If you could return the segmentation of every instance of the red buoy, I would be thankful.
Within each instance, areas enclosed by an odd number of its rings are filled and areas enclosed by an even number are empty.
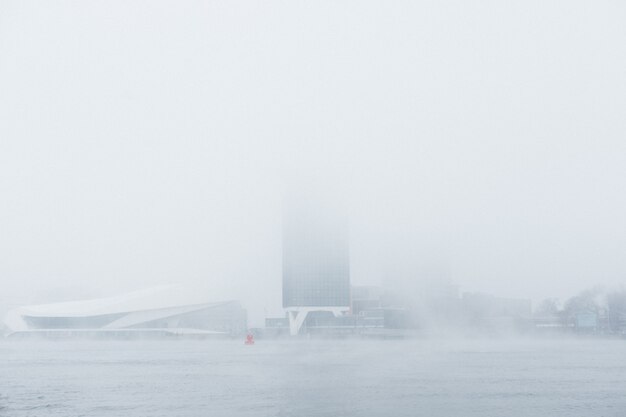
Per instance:
[[[244,343],[247,345],[253,345],[255,343],[253,335],[250,333],[248,333],[246,337],[246,339]]]

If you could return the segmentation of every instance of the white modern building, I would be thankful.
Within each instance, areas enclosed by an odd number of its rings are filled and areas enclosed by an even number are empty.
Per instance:
[[[9,336],[16,337],[40,334],[49,337],[108,336],[117,337],[162,336],[230,336],[242,334],[246,331],[246,312],[237,301],[214,302],[208,301],[206,295],[177,286],[162,286],[118,296],[96,299],[19,307],[8,312],[4,321]]]

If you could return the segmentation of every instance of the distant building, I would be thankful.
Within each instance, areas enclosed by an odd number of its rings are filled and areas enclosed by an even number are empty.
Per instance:
[[[626,313],[619,311],[615,312],[611,312],[611,318],[610,327],[611,331],[619,334],[626,335]]]
[[[289,327],[289,321],[287,317],[275,317],[271,318],[266,318],[265,321],[265,327],[268,328],[281,328],[288,329]]]
[[[8,312],[4,322],[10,336],[15,337],[37,335],[52,337],[106,336],[119,337],[160,336],[192,336],[199,337],[239,335],[245,332],[247,327],[245,311],[237,301],[215,302],[207,301],[206,297],[177,287],[159,287],[114,297],[52,304],[19,307]]]
[[[405,329],[411,326],[412,323],[410,310],[401,304],[394,304],[395,299],[390,294],[390,290],[375,286],[354,286],[352,289],[352,304],[351,313],[359,317],[360,322],[365,327],[383,327],[389,329]]]
[[[364,311],[382,308],[382,306],[384,292],[383,288],[376,286],[353,286],[351,293],[351,313],[357,315]]]
[[[285,207],[283,223],[283,306],[288,312],[291,335],[297,334],[304,323],[309,313],[328,312],[337,317],[348,311],[350,304],[350,268],[347,220],[331,210],[326,210],[315,204],[300,200]]]
[[[574,317],[574,326],[576,331],[581,332],[588,332],[592,333],[597,331],[599,326],[598,314],[594,311],[581,311],[576,313]]]
[[[492,295],[480,293],[464,293],[462,299],[462,307],[467,325],[477,330],[479,329],[491,332],[528,331],[533,325],[533,321],[531,311],[531,301],[527,299],[520,299],[497,297]]]
[[[390,337],[397,337],[404,336],[405,332],[396,330],[404,330],[408,328],[410,321],[409,313],[406,309],[387,306],[383,306],[385,291],[382,287],[372,286],[355,286],[350,289],[352,297],[350,311],[340,315],[335,315],[332,311],[324,310],[309,311],[302,324],[302,330],[308,334],[318,335],[323,337],[332,336],[352,335]],[[283,318],[266,318],[263,334],[274,337],[286,334],[289,329],[289,316]]]
[[[535,314],[532,320],[533,326],[535,331],[539,333],[546,333],[563,332],[571,329],[569,325],[568,326],[567,320],[564,320],[563,317],[558,314],[554,313],[543,313],[539,314]]]
[[[520,299],[497,297],[492,295],[480,293],[464,293],[462,299],[463,306],[466,312],[479,316],[488,317],[504,317],[523,318],[527,319],[531,317],[531,301],[528,299]]]

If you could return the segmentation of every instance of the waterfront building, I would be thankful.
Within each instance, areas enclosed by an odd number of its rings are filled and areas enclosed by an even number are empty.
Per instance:
[[[36,335],[51,337],[77,337],[84,336],[128,338],[150,336],[180,336],[203,337],[235,336],[245,333],[247,327],[246,312],[237,301],[214,302],[208,301],[206,295],[175,286],[163,286],[112,297],[96,299],[19,307],[8,312],[4,321],[9,337],[26,337]]]
[[[599,327],[599,321],[598,312],[591,310],[577,312],[574,317],[574,327],[577,332],[585,332],[592,333],[597,331]]]
[[[351,293],[351,313],[357,315],[365,311],[379,309],[383,306],[382,301],[384,293],[383,288],[376,286],[353,286]]]
[[[529,331],[535,325],[531,313],[531,301],[527,299],[504,298],[482,293],[464,293],[462,299],[462,305],[465,324],[470,328],[476,331],[483,331],[496,334],[522,331],[523,332]]]
[[[285,207],[283,222],[283,306],[288,314],[291,334],[296,335],[309,315],[314,316],[319,313],[329,312],[338,318],[350,309],[350,268],[347,220],[336,212],[322,207],[318,204],[309,204],[301,199]]]
[[[531,319],[531,301],[528,299],[520,299],[497,297],[492,295],[481,293],[466,293],[463,294],[462,300],[464,310],[467,315],[479,318],[492,317],[509,317],[523,319]]]

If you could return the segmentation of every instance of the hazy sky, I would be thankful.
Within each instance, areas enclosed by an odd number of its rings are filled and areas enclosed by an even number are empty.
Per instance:
[[[239,298],[250,308],[254,325],[262,315],[280,313],[281,253],[281,200],[285,184],[303,178],[326,185],[347,204],[351,218],[353,283],[376,284],[394,272],[418,276],[425,271],[440,271],[465,291],[484,291],[503,296],[564,298],[597,283],[619,286],[626,280],[626,2],[614,1],[109,1],[0,1],[0,314],[11,305],[117,293],[164,283],[196,285],[216,299]]]

